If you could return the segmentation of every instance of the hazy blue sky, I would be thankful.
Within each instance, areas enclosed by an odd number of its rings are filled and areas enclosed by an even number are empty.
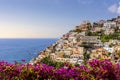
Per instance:
[[[61,36],[65,33],[72,29],[77,25],[81,23],[81,21],[86,20],[95,21],[101,19],[110,19],[110,18],[118,16],[120,13],[120,4],[119,0],[0,0],[0,38],[57,38]]]

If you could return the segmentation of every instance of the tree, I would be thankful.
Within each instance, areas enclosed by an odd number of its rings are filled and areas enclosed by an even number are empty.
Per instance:
[[[86,51],[84,54],[84,64],[86,64],[86,61],[90,59],[90,53],[89,55]]]
[[[64,65],[64,63],[62,62],[57,62],[50,59],[50,57],[46,57],[44,58],[43,58],[41,62],[48,65],[53,66],[57,68],[65,66]]]

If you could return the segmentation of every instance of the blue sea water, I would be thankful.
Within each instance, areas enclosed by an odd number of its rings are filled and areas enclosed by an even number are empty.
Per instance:
[[[14,61],[21,62],[22,59],[25,59],[26,62],[29,62],[32,58],[36,57],[39,52],[43,50],[47,47],[54,43],[54,41],[55,43],[57,39],[0,39],[0,61],[6,61],[12,63],[14,63]]]

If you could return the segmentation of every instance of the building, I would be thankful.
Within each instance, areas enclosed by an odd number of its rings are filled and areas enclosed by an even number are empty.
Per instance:
[[[103,47],[107,52],[112,53],[114,52],[114,47],[109,47],[109,45],[106,45]]]
[[[51,53],[50,55],[50,59],[53,60],[57,57],[55,54],[56,53]]]
[[[109,40],[109,44],[118,45],[120,45],[120,40]]]
[[[118,46],[115,46],[114,51],[115,53],[119,53],[120,51],[120,45],[116,45]]]
[[[106,50],[103,48],[97,48],[99,49],[92,50],[92,54],[90,55],[91,59],[111,59],[111,57],[108,53],[107,50]]]
[[[82,42],[91,43],[98,43],[99,42],[98,38],[100,37],[97,36],[85,36],[81,37],[81,39]]]
[[[84,31],[88,30],[87,25],[87,23],[85,21],[84,23],[80,24],[82,25],[76,26],[76,30],[80,30]]]
[[[82,64],[84,60],[80,59],[78,61],[77,59],[77,64],[81,65]]]
[[[100,20],[95,23],[97,23],[99,27],[102,27],[105,22],[104,20]]]
[[[104,34],[108,35],[111,34],[112,34],[116,31],[113,29],[107,28],[104,32]]]
[[[91,29],[91,32],[98,32],[102,30],[102,28],[100,27],[95,27]]]
[[[114,47],[114,53],[112,54],[112,58],[115,63],[119,63],[120,65],[120,45],[118,45]]]
[[[84,56],[79,54],[74,54],[69,57],[71,58],[82,59],[84,59]]]
[[[108,21],[104,23],[103,26],[105,29],[108,28],[116,27],[116,22],[110,21]]]

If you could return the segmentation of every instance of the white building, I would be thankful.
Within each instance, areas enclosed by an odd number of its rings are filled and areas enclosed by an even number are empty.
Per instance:
[[[103,48],[107,51],[111,53],[113,53],[114,49],[113,47],[108,47],[110,46],[106,44]]]
[[[116,26],[116,22],[115,22],[108,21],[104,23],[103,26],[105,28],[117,27]]]
[[[107,28],[104,33],[105,34],[110,35],[108,34],[112,34],[116,31],[113,29]]]
[[[80,59],[77,61],[78,62],[76,63],[81,65],[83,62],[83,61],[84,60]]]

